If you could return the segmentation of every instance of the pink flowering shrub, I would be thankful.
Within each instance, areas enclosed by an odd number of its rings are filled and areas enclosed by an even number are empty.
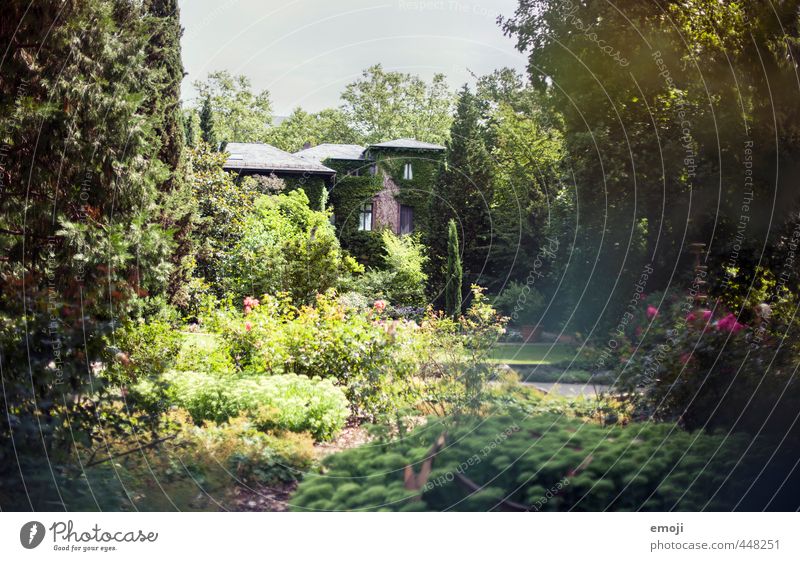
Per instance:
[[[243,302],[244,310],[245,315],[249,314],[253,309],[260,306],[260,301],[257,299],[249,296],[244,298]]]
[[[718,330],[735,334],[744,329],[745,329],[745,325],[741,324],[733,313],[729,313],[721,319],[716,322],[715,326]]]
[[[690,428],[717,426],[726,427],[759,427],[779,397],[800,407],[800,384],[792,379],[796,354],[800,349],[796,334],[783,341],[787,325],[776,316],[770,315],[771,309],[765,305],[754,306],[754,310],[744,310],[738,315],[710,298],[705,306],[699,306],[684,293],[674,291],[666,294],[651,294],[618,340],[617,351],[622,360],[615,370],[619,386],[635,395],[641,416],[677,421]]]
[[[206,321],[207,328],[218,334],[218,340],[225,341],[237,371],[250,375],[266,375],[293,374],[328,379],[341,386],[351,405],[351,412],[356,417],[371,420],[396,407],[403,392],[403,383],[411,378],[418,364],[418,338],[414,336],[418,327],[415,323],[402,320],[382,321],[380,312],[386,308],[386,302],[376,301],[370,311],[353,308],[340,303],[334,292],[316,297],[314,305],[295,306],[288,294],[265,295],[259,299],[248,297],[243,300],[244,313],[231,308],[218,311]]]

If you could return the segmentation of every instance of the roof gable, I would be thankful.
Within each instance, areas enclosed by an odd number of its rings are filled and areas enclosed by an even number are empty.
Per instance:
[[[222,169],[237,171],[261,171],[293,173],[308,173],[326,175],[333,175],[335,171],[312,160],[304,159],[270,145],[261,143],[228,143],[224,150],[230,155],[224,164]]]
[[[402,138],[381,143],[369,145],[367,149],[372,149],[376,148],[381,149],[402,149],[425,150],[430,150],[441,151],[445,150],[445,146],[420,141],[410,138]]]
[[[364,160],[365,147],[353,144],[343,144],[325,143],[317,146],[304,149],[294,153],[294,155],[303,159],[317,162],[321,162],[327,159],[340,160]]]

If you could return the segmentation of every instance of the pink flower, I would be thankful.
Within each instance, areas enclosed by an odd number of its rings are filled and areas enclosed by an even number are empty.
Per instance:
[[[245,323],[245,328],[247,332],[250,332],[252,329],[252,325],[249,321]]]
[[[643,331],[641,326],[637,326],[635,330],[635,336],[637,337],[641,337]]]
[[[654,318],[658,315],[659,311],[656,307],[655,307],[651,305],[647,307],[646,314],[649,319],[653,319]]]
[[[712,313],[710,310],[702,310],[698,312],[693,311],[688,314],[685,318],[687,322],[693,322],[697,321],[701,319],[706,323],[711,319]]]
[[[373,307],[376,311],[381,312],[386,308],[386,302],[382,300],[378,300],[374,302]]]
[[[255,298],[249,297],[244,298],[243,303],[244,307],[244,311],[246,315],[250,313],[252,309],[260,306],[260,301]]]
[[[734,334],[740,331],[746,327],[737,321],[736,315],[730,313],[716,323],[716,328],[721,331],[727,331]]]
[[[680,357],[680,361],[683,365],[684,364],[688,363],[691,359],[692,358],[690,353],[683,353]]]

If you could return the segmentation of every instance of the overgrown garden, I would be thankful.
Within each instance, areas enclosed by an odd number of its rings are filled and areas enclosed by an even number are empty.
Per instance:
[[[0,65],[0,376],[4,398],[0,418],[0,507],[4,510],[219,510],[667,510],[796,509],[798,493],[798,293],[800,102],[796,81],[800,15],[798,2],[579,3],[526,0],[498,23],[529,59],[527,76],[503,68],[453,92],[441,74],[429,80],[372,65],[342,91],[340,106],[311,114],[300,108],[276,125],[268,92],[253,92],[248,78],[219,71],[200,81],[195,105],[181,105],[180,19],[175,0],[62,2],[9,0],[0,26],[0,44],[9,48]],[[422,206],[412,235],[331,223],[332,208],[343,209],[381,189],[375,176],[344,173],[333,189],[267,177],[239,177],[223,170],[227,142],[264,142],[292,152],[309,143],[375,143],[402,137],[445,144],[444,160],[422,162],[397,195]],[[603,384],[604,390],[570,399],[531,386],[537,372],[549,381]],[[375,164],[400,175],[388,156]]]

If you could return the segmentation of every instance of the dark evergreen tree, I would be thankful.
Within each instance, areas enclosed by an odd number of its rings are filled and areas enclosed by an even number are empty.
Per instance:
[[[463,258],[464,276],[470,283],[481,284],[485,265],[491,248],[492,232],[490,205],[492,198],[492,163],[487,144],[487,134],[479,100],[465,85],[459,96],[456,113],[447,147],[446,164],[437,180],[431,199],[431,217],[426,240],[432,251],[429,267],[429,275],[436,297],[445,282],[443,275],[447,251],[447,224],[453,218],[460,224],[463,235]]]
[[[214,125],[214,118],[212,105],[210,97],[205,96],[202,102],[200,112],[200,126],[202,139],[214,149],[218,147],[219,141],[217,137]]]
[[[0,366],[3,378],[4,405],[0,414],[0,509],[51,509],[63,501],[68,509],[83,485],[62,485],[77,450],[92,446],[98,436],[98,416],[102,416],[104,438],[129,438],[157,417],[130,401],[122,408],[120,392],[90,375],[93,363],[106,357],[106,339],[116,325],[135,314],[152,313],[154,300],[148,296],[167,293],[182,255],[180,235],[188,213],[182,202],[181,136],[176,113],[182,71],[179,46],[180,30],[174,1],[137,3],[112,0],[85,0],[81,2],[5,0],[0,27],[0,180]]]
[[[195,112],[192,110],[182,114],[182,122],[184,134],[184,142],[187,148],[195,148],[197,144],[197,138],[195,132]]]
[[[172,303],[185,307],[188,300],[186,289],[193,267],[194,242],[192,236],[197,214],[196,204],[189,186],[185,180],[186,171],[183,159],[184,142],[180,93],[180,87],[184,72],[181,56],[180,41],[182,34],[177,0],[151,0],[145,5],[148,12],[148,26],[153,32],[147,44],[147,67],[151,77],[152,90],[148,97],[151,104],[151,115],[156,121],[154,125],[160,134],[160,145],[159,160],[167,165],[169,176],[161,186],[158,205],[161,210],[160,222],[163,227],[173,232],[174,248],[171,259],[172,269],[167,294]]]
[[[462,306],[462,293],[463,275],[459,242],[457,227],[455,220],[451,219],[448,224],[447,267],[447,279],[445,288],[446,312],[456,320],[460,315]]]

